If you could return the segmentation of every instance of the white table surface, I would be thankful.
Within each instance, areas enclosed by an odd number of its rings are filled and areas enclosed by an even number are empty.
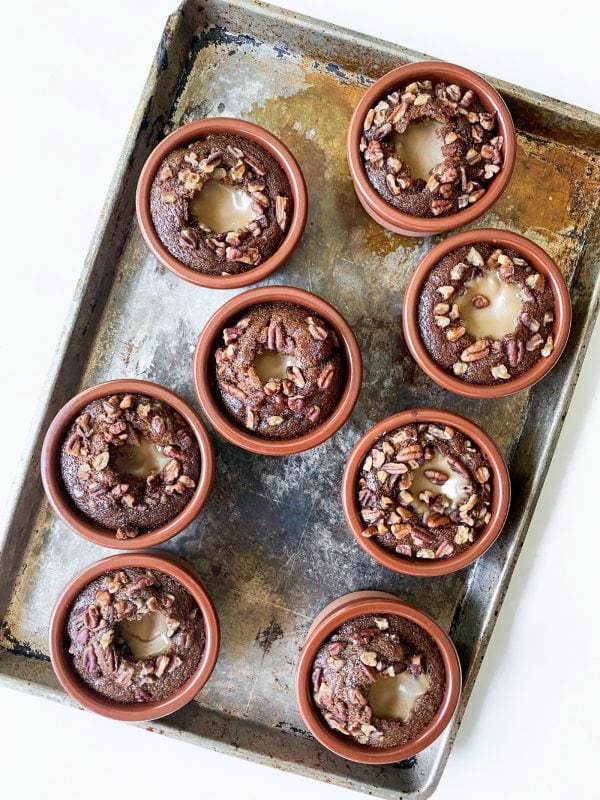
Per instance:
[[[2,169],[0,197],[3,248],[0,311],[1,414],[3,456],[0,460],[0,507],[5,499],[26,431],[35,418],[37,401],[105,194],[165,20],[176,0],[54,0],[2,4],[3,40],[0,55]],[[597,494],[600,441],[600,333],[596,330],[541,498],[461,728],[436,797],[444,800],[558,798],[596,799],[600,794],[594,774],[600,749],[598,720],[600,647],[598,556],[600,549],[600,524],[585,503]],[[0,692],[0,785],[3,798],[76,798],[147,792],[152,797],[180,798],[188,793],[216,800],[241,795],[247,800],[284,795],[291,800],[310,794],[314,800],[357,796],[346,790],[244,762],[4,688]],[[281,5],[423,51],[600,112],[597,4],[578,0],[559,5],[521,2],[451,4],[437,0],[419,3],[289,0]],[[101,792],[93,775],[103,776]]]

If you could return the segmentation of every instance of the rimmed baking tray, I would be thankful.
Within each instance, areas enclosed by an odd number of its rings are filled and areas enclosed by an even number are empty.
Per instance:
[[[201,574],[218,606],[224,641],[215,674],[197,700],[153,728],[216,749],[386,798],[426,796],[433,791],[449,753],[535,505],[573,390],[598,306],[600,116],[499,81],[493,81],[511,108],[518,130],[518,155],[513,181],[499,203],[477,223],[516,230],[541,244],[559,264],[573,294],[574,324],[567,350],[552,374],[530,392],[486,403],[452,396],[431,383],[415,366],[402,340],[400,318],[403,287],[410,272],[436,239],[412,240],[385,232],[366,216],[355,197],[345,160],[344,141],[350,114],[366,85],[394,66],[426,57],[400,47],[258,3],[187,0],[168,20],[88,255],[26,460],[22,466],[0,535],[0,680],[67,703],[48,662],[47,622],[53,601],[71,574],[108,552],[71,533],[53,514],[42,493],[38,464],[41,438],[53,414],[78,389],[112,377],[141,377],[161,382],[194,401],[190,369],[193,344],[206,319],[233,293],[193,288],[161,268],[145,247],[134,219],[134,190],[141,166],[156,142],[180,124],[208,115],[240,116],[257,122],[280,136],[298,158],[309,185],[310,209],[305,238],[288,263],[269,282],[288,283],[314,291],[335,303],[355,329],[364,353],[365,379],[361,399],[350,421],[332,440],[310,452],[280,460],[255,456],[217,441],[217,476],[212,496],[198,519],[166,547],[187,559]],[[428,611],[450,632],[459,650],[466,680],[460,707],[452,726],[428,750],[408,762],[379,768],[352,764],[329,754],[306,733],[293,698],[292,671],[298,648],[313,617],[330,599],[363,587],[391,591]],[[492,549],[467,571],[436,579],[408,579],[381,568],[359,549],[343,523],[338,487],[345,458],[360,434],[380,418],[413,405],[438,405],[470,416],[494,437],[510,464],[514,499],[507,528]]]

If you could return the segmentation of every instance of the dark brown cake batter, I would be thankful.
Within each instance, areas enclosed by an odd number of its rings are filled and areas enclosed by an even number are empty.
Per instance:
[[[493,489],[491,469],[487,458],[463,433],[449,426],[422,423],[397,428],[380,439],[365,460],[361,470],[357,488],[357,501],[361,517],[366,526],[362,536],[374,537],[379,544],[397,553],[400,557],[430,559],[449,558],[467,549],[477,537],[481,529],[491,519],[490,508]]]
[[[475,246],[464,246],[450,253],[432,269],[423,284],[419,298],[418,311],[419,330],[423,343],[436,363],[451,374],[467,382],[488,385],[503,383],[527,371],[541,359],[549,356],[553,350],[554,296],[550,285],[543,275],[532,268],[515,250],[495,248],[491,245],[483,243]],[[461,315],[461,302],[469,283],[488,274],[515,291],[522,304],[512,330],[496,339],[488,335],[478,338],[471,334]],[[472,298],[471,304],[482,310],[489,306],[490,298],[480,294]],[[476,318],[472,309],[468,309],[470,316]]]
[[[123,703],[157,701],[167,698],[179,689],[195,672],[204,648],[204,626],[201,612],[191,596],[180,583],[162,572],[131,568],[101,576],[88,585],[73,603],[67,625],[73,664],[82,679],[96,691],[114,701]],[[126,626],[147,616],[161,614],[163,632],[157,640],[159,651],[141,659],[134,655],[123,633]]]
[[[362,744],[377,748],[388,748],[404,744],[412,740],[431,722],[443,699],[446,681],[444,665],[439,650],[427,632],[413,622],[396,615],[365,615],[344,623],[319,650],[314,662],[312,676],[314,701],[329,726],[340,733],[351,737]],[[410,691],[414,681],[419,688],[405,719],[377,717],[372,709],[373,686],[383,680],[393,679],[401,674],[406,677],[406,687]]]
[[[228,134],[210,134],[205,138],[175,150],[166,157],[157,171],[150,193],[150,212],[157,233],[162,243],[172,255],[185,265],[203,273],[221,275],[242,273],[263,262],[275,252],[285,237],[293,212],[293,202],[288,180],[278,161],[266,150],[252,140]],[[235,189],[240,189],[249,195],[254,218],[248,225],[234,231],[214,232],[196,218],[191,209],[191,201],[209,181],[216,181]]]
[[[85,407],[71,425],[61,447],[60,464],[64,485],[74,504],[84,515],[101,526],[115,531],[118,539],[130,538],[164,524],[181,512],[191,499],[200,475],[200,455],[198,446],[190,427],[174,409],[153,398],[135,394],[119,394],[95,400]],[[147,474],[135,468],[137,457],[146,451],[160,468]]]
[[[450,215],[478,201],[503,165],[503,138],[499,135],[495,114],[487,112],[477,96],[471,91],[457,85],[426,80],[405,85],[381,99],[365,116],[360,147],[367,176],[372,185],[385,201],[402,212],[419,217],[433,217]],[[443,159],[430,172],[428,180],[412,176],[407,165],[396,152],[392,136],[404,133],[409,125],[415,125],[428,120],[434,120],[442,124],[436,134],[440,140]]]
[[[336,333],[318,316],[306,308],[292,303],[278,302],[254,306],[224,331],[215,354],[215,385],[225,409],[238,425],[267,438],[286,439],[298,437],[315,428],[330,415],[337,405],[345,383],[345,361]],[[256,357],[266,353],[293,357],[295,364],[286,368],[286,378],[269,378],[263,382],[256,371]]]

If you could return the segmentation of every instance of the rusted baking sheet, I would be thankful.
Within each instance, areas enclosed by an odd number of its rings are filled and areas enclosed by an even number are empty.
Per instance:
[[[354,194],[345,159],[344,140],[350,113],[367,85],[393,66],[425,57],[403,48],[256,3],[188,0],[168,21],[88,256],[61,348],[57,354],[40,419],[2,532],[0,600],[1,636],[0,671],[3,681],[68,703],[48,664],[47,622],[52,601],[70,575],[108,552],[81,540],[55,518],[42,494],[37,465],[41,436],[55,410],[82,387],[113,377],[142,377],[163,383],[193,401],[190,364],[195,338],[210,314],[233,293],[194,288],[163,270],[147,252],[134,220],[134,189],[142,163],[161,137],[181,124],[212,114],[252,119],[280,136],[296,155],[308,182],[311,209],[305,236],[289,263],[270,280],[307,288],[333,301],[354,327],[363,350],[366,372],[361,399],[349,423],[329,442],[310,452],[283,459],[259,458],[218,440],[216,481],[210,501],[198,519],[168,545],[198,569],[216,602],[223,629],[223,645],[215,673],[195,703],[154,726],[163,732],[216,749],[386,798],[428,796],[439,780],[524,537],[564,418],[596,312],[598,299],[600,117],[496,80],[519,126],[517,167],[510,187],[496,207],[477,224],[513,229],[535,240],[557,260],[571,288],[575,321],[568,349],[554,372],[529,393],[485,403],[445,394],[422,375],[408,355],[401,336],[400,313],[404,280],[436,239],[412,240],[385,232],[365,215]],[[335,596],[366,587],[391,591],[426,609],[450,632],[458,646],[466,680],[461,705],[453,724],[433,746],[410,762],[384,767],[359,766],[330,755],[306,733],[293,698],[292,671],[298,648],[314,615]],[[437,579],[419,580],[395,575],[371,561],[345,529],[338,496],[342,465],[354,442],[374,422],[402,408],[435,404],[473,417],[495,438],[510,464],[514,494],[508,526],[493,548],[469,570]]]

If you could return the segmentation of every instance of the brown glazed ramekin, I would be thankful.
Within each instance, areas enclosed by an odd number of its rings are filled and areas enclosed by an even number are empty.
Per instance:
[[[347,158],[356,193],[365,210],[377,223],[394,232],[410,236],[430,236],[458,228],[472,222],[493,206],[508,185],[515,163],[516,147],[515,129],[508,107],[498,92],[484,79],[471,71],[457,65],[434,61],[425,61],[403,65],[385,74],[368,89],[356,107],[351,120],[347,138]],[[359,148],[363,127],[363,122],[368,111],[379,99],[399,85],[414,81],[427,79],[450,82],[472,90],[477,96],[488,112],[495,112],[500,133],[503,137],[503,164],[500,171],[491,182],[482,198],[468,207],[452,215],[429,218],[413,216],[400,211],[385,201],[370,183],[366,173]]]
[[[454,235],[437,244],[422,260],[409,279],[404,293],[402,319],[404,337],[412,356],[423,371],[433,380],[447,390],[467,397],[482,398],[494,398],[508,396],[530,387],[543,378],[552,368],[561,356],[569,336],[572,313],[569,292],[559,268],[546,252],[527,238],[508,231],[496,229],[476,229],[462,232]],[[511,248],[519,252],[525,260],[548,280],[554,295],[554,348],[549,357],[540,358],[532,368],[516,377],[496,385],[482,385],[461,380],[446,372],[431,357],[421,338],[418,322],[418,306],[421,288],[429,272],[448,254],[464,245],[487,243],[497,247]]]
[[[296,664],[295,673],[296,698],[303,720],[312,734],[321,744],[340,757],[357,762],[372,765],[394,763],[412,757],[430,745],[448,725],[455,711],[461,691],[461,667],[454,644],[444,630],[426,613],[390,594],[372,590],[351,593],[335,600],[319,613],[310,628]],[[414,739],[404,745],[384,749],[370,748],[330,729],[313,702],[311,679],[312,668],[317,652],[326,640],[345,622],[365,614],[390,614],[407,618],[421,627],[431,636],[439,650],[443,661],[446,675],[446,684],[443,700],[433,719]]]
[[[179,128],[166,137],[150,154],[140,174],[136,194],[136,213],[141,232],[150,250],[162,265],[179,277],[199,286],[220,289],[233,289],[259,282],[283,265],[298,244],[305,227],[308,209],[308,195],[303,175],[295,158],[283,143],[271,133],[256,124],[240,119],[220,117],[214,117],[193,122]],[[176,148],[183,147],[211,133],[227,133],[246,138],[256,142],[271,154],[282,167],[289,183],[293,201],[293,214],[286,236],[274,254],[259,265],[239,274],[227,276],[206,274],[185,265],[173,256],[162,243],[156,232],[150,212],[150,190],[157,171],[164,158]]]
[[[362,381],[362,360],[359,345],[351,328],[342,315],[328,302],[312,293],[288,286],[268,286],[249,290],[236,296],[223,305],[207,322],[198,339],[193,362],[193,374],[196,393],[203,412],[219,433],[230,442],[248,451],[264,455],[282,456],[305,451],[322,443],[331,437],[348,419],[359,397]],[[214,391],[211,372],[212,359],[217,339],[229,322],[245,310],[253,306],[278,301],[288,302],[303,306],[321,316],[336,332],[343,347],[346,363],[346,382],[340,399],[334,411],[316,428],[308,433],[292,439],[278,440],[264,438],[250,433],[237,426],[222,409]]]
[[[163,543],[184,529],[197,516],[207,499],[212,485],[214,469],[214,457],[212,443],[206,427],[192,406],[173,392],[157,384],[145,380],[124,379],[105,382],[85,390],[68,401],[57,414],[50,425],[44,439],[41,456],[41,477],[47,496],[55,511],[64,522],[77,533],[96,544],[118,550],[137,550]],[[192,498],[182,511],[167,523],[131,539],[117,540],[114,531],[100,526],[84,516],[74,505],[63,483],[59,465],[60,449],[68,428],[81,410],[93,400],[119,393],[137,393],[152,397],[172,407],[183,417],[194,433],[200,451],[200,477]]]
[[[421,408],[407,410],[388,417],[374,426],[360,439],[351,452],[345,464],[342,480],[341,497],[345,519],[352,533],[362,548],[379,563],[399,573],[410,575],[428,577],[452,573],[469,565],[485,552],[494,542],[503,528],[509,509],[511,491],[509,474],[503,458],[492,439],[476,425],[460,415],[439,409]],[[433,560],[401,557],[379,544],[372,538],[363,537],[364,524],[361,520],[357,498],[357,486],[361,467],[367,455],[381,438],[398,427],[410,424],[431,422],[451,426],[461,431],[477,445],[488,459],[492,474],[492,500],[491,519],[480,531],[478,538],[464,551],[453,557]]]
[[[217,659],[220,641],[220,629],[215,607],[200,578],[186,562],[174,555],[142,550],[137,553],[114,555],[95,562],[73,577],[57,600],[50,619],[49,632],[50,655],[53,668],[61,684],[71,697],[87,709],[113,719],[131,722],[154,720],[174,712],[193,699],[209,679]],[[68,617],[73,603],[86,586],[104,573],[125,568],[140,568],[156,570],[167,574],[183,585],[199,607],[203,618],[205,633],[205,647],[195,672],[179,690],[164,700],[144,703],[118,703],[97,692],[83,681],[73,666],[69,650],[67,627]]]

